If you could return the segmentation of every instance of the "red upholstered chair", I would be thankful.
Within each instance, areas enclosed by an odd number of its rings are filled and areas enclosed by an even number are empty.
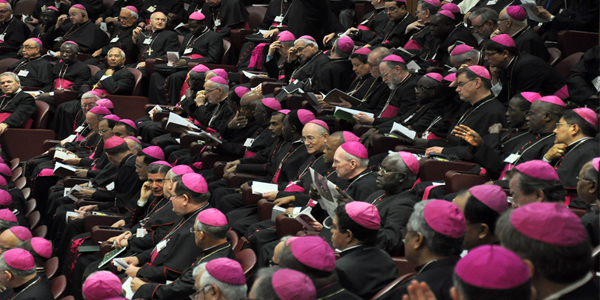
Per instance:
[[[103,6],[105,11],[109,9],[114,3],[115,0],[103,0]]]
[[[552,47],[547,49],[550,55],[548,63],[552,66],[553,66],[559,61],[562,56],[562,54],[559,48]]]
[[[398,269],[398,273],[400,277],[407,274],[415,272],[415,268],[416,266],[408,261],[405,257],[392,257],[393,261],[397,265]]]
[[[583,52],[578,52],[572,54],[568,56],[559,63],[554,66],[555,69],[565,78],[567,78],[575,64],[577,64],[581,58],[583,54]]]
[[[38,226],[41,219],[41,215],[39,211],[34,211],[26,217],[28,221],[30,229],[32,230],[36,228]]]
[[[26,177],[22,177],[15,181],[14,183],[15,187],[19,189],[20,189],[24,188],[27,182],[27,178]]]
[[[86,53],[78,53],[77,55],[77,59],[82,62],[84,62],[88,60],[91,56],[90,54]]]
[[[597,246],[593,249],[592,254],[593,264],[593,268],[594,272],[599,272],[600,270],[600,246]]]
[[[0,61],[0,73],[6,72],[10,66],[14,64],[19,61],[19,59],[13,58],[6,58],[1,60]],[[35,3],[34,4],[35,6]]]
[[[48,113],[50,108],[48,104],[47,103],[43,101],[35,100],[37,109],[37,115],[33,122],[31,129],[45,129],[47,125],[48,121]]]
[[[295,236],[298,232],[303,230],[304,226],[295,218],[288,217],[284,214],[280,214],[276,219],[276,223],[277,237],[280,238],[289,235]]]
[[[20,162],[19,158],[15,158],[11,160],[10,159],[10,164],[11,170],[13,170],[17,168],[19,166]]]
[[[143,77],[141,71],[138,70],[134,68],[128,68],[128,70],[132,72],[134,74],[135,80],[135,84],[133,89],[132,96],[141,96],[142,82]]]
[[[460,171],[468,171],[477,166],[477,164],[470,162],[459,161],[455,162],[449,161],[439,161],[427,158],[422,158],[420,161],[421,167],[419,173],[420,177],[422,181],[434,181],[445,180],[445,176],[446,172],[453,170]]]
[[[37,205],[37,201],[35,199],[31,199],[27,201],[25,215],[26,216],[30,215],[36,209]]]
[[[55,105],[57,106],[61,104],[69,101],[76,100],[78,97],[78,92],[74,91],[57,90],[55,91],[54,92],[54,97]]]
[[[251,249],[245,249],[235,254],[236,261],[238,261],[241,265],[244,271],[246,278],[247,279],[251,277],[257,261],[257,257],[253,250]]]
[[[48,279],[53,279],[56,274],[58,270],[59,264],[59,258],[57,257],[52,257],[46,262],[45,267],[45,269],[46,275]]]
[[[272,210],[275,205],[275,203],[267,200],[266,199],[262,199],[258,201],[257,210],[258,215],[260,221],[271,219],[272,214]]]
[[[15,181],[22,176],[23,172],[23,168],[21,167],[19,167],[12,171],[12,174],[11,181]]]
[[[250,29],[253,30],[257,28],[262,22],[266,13],[268,7],[264,6],[251,6],[247,8],[247,10],[249,14],[249,20],[248,24]]]
[[[559,46],[562,50],[564,56],[569,56],[572,54],[579,52],[583,52],[593,47],[598,44],[598,33],[579,31],[567,30],[563,30],[558,33],[558,42]]]
[[[371,300],[381,299],[382,297],[395,288],[413,279],[418,274],[413,272],[413,273],[406,274],[401,276],[390,283],[376,294],[376,295],[371,298]]]
[[[447,193],[453,193],[458,192],[463,189],[467,189],[474,186],[483,184],[491,179],[488,175],[482,174],[475,174],[467,172],[459,171],[452,171],[454,170],[446,172],[445,177],[445,185]]]
[[[357,1],[353,4],[355,5],[354,11],[355,9],[355,19],[357,23],[361,23],[360,22],[365,15],[374,10],[374,9],[373,5],[369,2],[365,1]]]
[[[23,192],[24,199],[26,199],[26,200],[30,198],[31,194],[31,188],[27,187],[27,188],[22,189],[22,194]]]
[[[14,7],[14,10],[13,14],[18,15],[30,15],[34,12],[36,5],[36,0],[19,0]]]
[[[165,64],[168,62],[165,60],[157,60],[153,58],[149,58],[145,60],[146,64],[145,66],[147,77],[150,78],[154,71],[154,66],[157,64]]]
[[[64,293],[66,289],[67,284],[67,280],[65,275],[61,275],[51,280],[51,291],[54,297],[54,299],[57,299],[61,297]]]
[[[72,296],[67,296],[60,299],[61,300],[74,300],[76,299]]]
[[[123,216],[118,214],[105,216],[89,214],[86,213],[85,217],[84,218],[84,228],[85,232],[90,232],[94,226],[110,226],[118,221],[122,219]]]
[[[115,114],[124,119],[136,120],[147,115],[145,110],[145,106],[148,105],[149,101],[148,97],[136,96],[110,95],[105,96],[112,101],[114,105],[114,110]]]
[[[94,65],[88,65],[89,69],[90,68],[92,78],[99,70],[100,72],[100,68]]]
[[[223,40],[223,50],[224,50],[222,58],[220,63],[226,65],[228,65],[230,61],[231,50],[232,46],[231,42],[227,41],[228,40]]]
[[[46,238],[48,231],[48,229],[46,225],[41,225],[34,229],[32,232],[33,237],[37,237]]]
[[[231,242],[232,248],[234,251],[234,253],[237,253],[239,252],[239,250],[236,252],[235,250],[237,247],[239,242],[239,238],[237,234],[234,230],[230,230],[228,231],[228,235],[229,237]]]

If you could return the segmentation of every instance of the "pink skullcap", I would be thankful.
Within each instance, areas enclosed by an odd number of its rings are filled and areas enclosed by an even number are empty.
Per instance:
[[[370,203],[359,201],[353,201],[346,204],[345,209],[349,217],[361,226],[373,230],[379,230],[381,222],[379,213],[376,207]]]
[[[27,228],[23,226],[14,226],[8,229],[11,232],[18,238],[22,241],[25,241],[32,238],[32,234],[30,230]]]
[[[210,69],[204,65],[200,64],[199,64],[194,67],[193,67],[191,71],[202,73],[204,73],[210,71]]]
[[[393,55],[389,55],[382,59],[384,60],[381,61],[389,61],[405,63],[405,62],[400,56],[391,54]]]
[[[561,106],[562,107],[566,107],[566,106],[563,100],[556,96],[552,95],[550,96],[545,96],[538,99],[540,101],[549,103]]]
[[[134,128],[135,129],[137,129],[137,127],[134,121],[133,121],[129,119],[121,119],[120,122],[124,123]]]
[[[444,78],[445,81],[452,82],[454,81],[456,77],[456,73],[451,73],[447,75]]]
[[[418,160],[415,156],[408,152],[407,152],[402,151],[398,152],[401,157],[403,161],[409,169],[413,174],[418,175],[420,169],[420,165]]]
[[[279,299],[284,300],[312,300],[316,299],[316,290],[310,278],[306,275],[298,271],[290,269],[280,269],[274,273],[271,282],[274,290]]]
[[[96,101],[96,103],[97,105],[105,107],[109,109],[113,109],[114,107],[114,105],[111,100],[104,98]]]
[[[506,8],[506,12],[511,18],[519,21],[523,21],[527,19],[527,14],[524,8],[520,6],[516,5],[513,5]]]
[[[598,158],[594,158],[592,161],[593,166],[595,170],[600,172],[600,157],[596,157]]]
[[[193,13],[189,16],[189,19],[196,20],[203,20],[205,19],[205,15],[200,12],[197,11]]]
[[[202,175],[195,173],[189,173],[183,175],[181,181],[187,188],[197,193],[205,193],[209,190],[208,189],[206,181]]]
[[[445,10],[441,10],[436,13],[438,14],[443,15],[453,20],[455,20],[455,16],[454,15],[451,11]]]
[[[367,149],[365,147],[362,143],[355,141],[351,141],[353,142],[347,142],[343,143],[340,147],[345,151],[350,154],[363,159],[367,159],[368,157]]]
[[[262,101],[263,105],[269,108],[277,111],[281,110],[281,105],[279,101],[278,101],[274,98],[263,98]]]
[[[9,205],[13,203],[12,198],[12,197],[8,191],[4,190],[0,190],[0,205],[8,206]]]
[[[348,131],[343,131],[342,136],[343,134],[344,142],[356,142],[360,141],[360,138],[353,133]]]
[[[43,238],[39,237],[33,237],[30,241],[30,243],[33,249],[36,253],[42,257],[49,259],[52,255],[52,244],[47,240]]]
[[[454,47],[451,53],[452,56],[454,56],[466,53],[472,51],[474,48],[470,46],[465,44],[461,44]],[[449,2],[448,4],[450,4]]]
[[[338,39],[338,43],[339,49],[343,52],[348,54],[351,53],[354,48],[354,41],[350,38],[346,36],[343,36]]]
[[[12,177],[12,170],[6,164],[0,163],[0,174],[10,177]]]
[[[64,44],[72,44],[76,46],[79,46],[76,42],[72,41],[65,41]]]
[[[283,41],[281,42],[288,41],[293,41],[295,40],[295,36],[291,32],[286,30],[287,31],[283,31],[278,34],[278,41]]]
[[[472,187],[469,189],[469,193],[478,200],[487,206],[494,211],[501,215],[509,208],[506,194],[501,187],[496,185],[485,184]]]
[[[495,290],[505,290],[515,288],[522,285],[529,280],[530,274],[530,269],[518,255],[507,249],[497,245],[484,245],[470,250],[466,256],[459,260],[455,268],[456,275],[468,284],[479,288]]]
[[[80,9],[86,11],[88,10],[82,5],[80,4],[77,4],[73,5],[70,7]]]
[[[0,0],[0,3],[10,3],[8,1],[4,0]]]
[[[166,161],[160,160],[158,161],[156,161],[149,164],[149,165],[153,165],[157,164],[164,165],[170,167],[171,167],[171,164]]]
[[[316,41],[312,36],[308,35],[305,35],[301,36],[297,39],[305,39],[310,40],[314,42],[316,42]]]
[[[217,76],[210,78],[209,82],[210,81],[221,84],[228,85],[228,83],[226,79],[222,77],[218,76]]]
[[[594,128],[598,129],[598,117],[594,111],[588,108],[576,108],[572,110],[576,113],[586,121],[591,124]]]
[[[35,268],[35,264],[34,259],[31,253],[24,249],[19,248],[15,248],[7,251],[3,253],[3,258],[6,263],[11,267],[18,270],[30,270]]]
[[[30,38],[28,39],[33,40],[39,44],[39,45],[43,45],[42,41],[38,38]]]
[[[458,239],[464,236],[466,229],[466,222],[463,214],[457,206],[451,202],[444,200],[431,200],[424,206],[424,218],[428,225],[435,231],[445,236]]]
[[[422,0],[428,3],[437,7],[441,7],[441,2],[438,0]]]
[[[477,65],[475,65],[467,67],[468,69],[480,77],[490,80],[491,80],[491,76],[489,72],[485,67]]]
[[[228,80],[228,75],[227,71],[221,68],[218,68],[211,70],[214,74],[227,80]]]
[[[124,8],[129,10],[137,14],[138,14],[138,11],[136,7],[134,6],[125,6]]]
[[[325,121],[317,119],[314,119],[308,122],[309,123],[313,123],[319,125],[323,127],[329,131],[329,127]]]
[[[47,8],[46,6],[46,9],[55,10],[53,11],[59,12],[59,11],[56,7],[52,6],[48,6]]]
[[[150,146],[143,149],[142,152],[152,157],[160,160],[164,160],[165,156],[164,157],[164,152],[160,147],[156,146]]]
[[[234,89],[234,90],[237,96],[241,98],[243,95],[250,91],[247,87],[239,86]]]
[[[461,13],[461,11],[457,4],[451,3],[447,3],[441,6],[442,11],[443,10],[446,10],[451,12],[454,13]]]
[[[122,139],[129,139],[134,141],[138,143],[139,144],[141,144],[141,142],[138,138],[131,136],[127,136]]]
[[[246,281],[244,271],[240,263],[230,258],[223,257],[221,258],[214,259],[207,263],[205,268],[208,273],[217,280],[224,283],[234,285],[245,285]]]
[[[288,109],[281,109],[283,110],[279,110],[278,112],[283,114],[286,115],[290,112],[292,111]]]
[[[0,209],[0,220],[2,220],[12,222],[18,222],[17,218],[11,210],[6,208],[7,209]]]
[[[304,109],[298,109],[297,111],[297,115],[300,122],[304,125],[305,125],[310,121],[314,119],[315,119],[314,113],[311,112],[311,111]]]
[[[1,176],[0,177],[0,186],[6,186],[7,184],[7,182],[5,178]]]
[[[210,226],[226,226],[227,224],[227,219],[225,215],[220,211],[217,209],[213,208],[209,208],[202,211],[198,214],[197,219],[199,222]]]
[[[442,79],[443,81],[443,76],[441,74],[432,72],[430,73],[428,73],[424,75],[435,80],[441,83]]]
[[[516,47],[516,45],[514,41],[510,35],[506,34],[500,34],[490,39],[493,41],[497,43],[506,47]]]
[[[111,114],[110,110],[107,108],[103,106],[98,105],[89,110],[89,112],[96,114],[103,115],[107,115]]]
[[[295,240],[301,237],[293,236],[291,237],[290,237],[286,240],[285,244],[287,245],[285,246],[288,246]]]
[[[182,175],[190,173],[194,173],[193,169],[190,166],[186,165],[177,165],[172,168],[171,171],[177,175]]]
[[[518,208],[514,210],[510,217],[511,223],[516,230],[528,237],[544,243],[558,246],[567,247],[579,245],[586,241],[588,236],[578,216],[569,210],[564,204],[545,202],[534,202]]]
[[[125,141],[121,138],[117,136],[112,136],[105,141],[104,145],[104,149],[111,149],[121,145],[125,143]]]
[[[83,285],[82,289],[83,295],[86,299],[91,300],[101,300],[113,297],[118,297],[121,293],[122,289],[122,285],[120,280],[118,276],[110,272],[106,271],[101,271],[92,274],[88,277]]]
[[[354,50],[354,54],[369,55],[369,54],[371,51],[369,48],[363,47],[361,48],[360,48],[355,51]]]
[[[294,257],[300,262],[308,267],[322,271],[329,272],[334,271],[336,262],[334,251],[324,239],[318,236],[304,236],[296,239],[297,242],[291,243],[290,249]]]
[[[117,115],[112,114],[104,116],[104,119],[107,119],[112,120],[116,122],[121,120]]]
[[[541,98],[542,97],[539,93],[533,92],[520,92],[521,96],[531,103],[532,103]]]
[[[91,90],[84,93],[88,93],[93,94],[99,97],[103,96],[102,95],[100,92],[93,90]]]
[[[519,164],[514,168],[525,175],[538,179],[543,180],[549,180],[558,181],[559,178],[554,168],[548,163],[541,160],[533,160]]]

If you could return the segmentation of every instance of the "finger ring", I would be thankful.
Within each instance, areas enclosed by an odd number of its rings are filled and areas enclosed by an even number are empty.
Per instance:
[[[240,126],[240,123],[237,123],[237,126]]]

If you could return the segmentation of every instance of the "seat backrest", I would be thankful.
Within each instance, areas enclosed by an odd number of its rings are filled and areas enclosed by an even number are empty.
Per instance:
[[[36,0],[19,0],[15,5],[13,14],[20,15],[31,15],[34,11],[36,7]]]
[[[360,23],[362,19],[363,19],[365,15],[374,10],[374,9],[373,5],[369,2],[363,1],[359,1],[355,3],[355,19],[357,23]]]
[[[47,128],[49,108],[50,110],[49,104],[43,101],[37,100],[35,100],[37,109],[37,115],[33,122],[32,127],[34,129],[44,129]]]
[[[238,261],[241,265],[247,278],[249,278],[255,267],[257,260],[257,259],[256,255],[253,250],[248,248],[243,250],[236,254],[235,255],[236,261]]]
[[[114,4],[115,0],[103,0],[103,4],[105,12],[107,10]]]
[[[12,171],[12,174],[11,181],[15,181],[19,178],[20,178],[23,173],[23,168],[21,167],[19,167]]]
[[[6,58],[1,60],[0,61],[0,73],[6,72],[10,66],[14,64],[19,61],[19,59],[13,58]]]
[[[593,268],[594,272],[600,272],[600,245],[594,248],[592,252]]]
[[[573,67],[578,63],[581,58],[583,54],[583,52],[578,52],[568,56],[559,63],[554,66],[555,69],[566,79],[570,73]]]
[[[10,159],[10,164],[11,170],[17,169],[15,168],[18,167],[20,163],[20,159],[19,158],[15,158],[11,160]]]
[[[398,268],[398,272],[399,276],[403,276],[403,275],[415,272],[415,268],[416,266],[408,261],[405,257],[391,257]]]
[[[55,300],[61,297],[64,293],[66,289],[67,284],[67,280],[65,275],[60,275],[52,280],[50,288]]]
[[[399,286],[412,279],[416,276],[416,273],[410,273],[402,276],[401,276],[390,283],[376,294],[376,295],[371,298],[371,300],[379,299],[398,286]]]
[[[14,182],[14,186],[19,189],[21,189],[25,186],[27,182],[27,178],[25,177],[21,177],[16,181]]]
[[[564,30],[559,32],[557,37],[559,47],[561,48],[564,56],[569,56],[575,53],[579,52],[583,52],[593,47],[598,44],[598,32],[589,32],[568,30]]]
[[[185,37],[184,35],[178,35],[178,37],[180,48],[182,44]]]
[[[268,7],[264,6],[250,6],[252,7],[247,7],[247,10],[249,14],[249,29],[253,30],[257,28],[262,22],[266,13]]]
[[[221,62],[221,64],[225,64],[225,65],[229,64],[229,59],[231,51],[231,42],[227,41],[228,40],[223,40],[223,48],[224,50]]]
[[[39,211],[34,211],[26,217],[30,225],[30,229],[35,229],[39,224],[41,217],[41,215]]]
[[[37,237],[46,238],[48,231],[48,229],[46,225],[41,225],[34,229],[32,232],[33,237]]]
[[[230,239],[232,247],[232,249],[236,249],[237,245],[239,242],[239,238],[237,234],[234,230],[229,230],[228,233],[228,235]]]
[[[21,190],[23,195],[24,199],[26,199],[26,200],[30,198],[31,194],[31,188],[27,187],[28,188],[24,188]]]
[[[45,267],[46,276],[50,279],[54,278],[58,270],[59,264],[59,258],[57,257],[52,257],[46,262]]]
[[[112,101],[114,105],[114,113],[124,119],[136,120],[144,116],[148,116],[144,108],[149,102],[148,98],[139,96],[106,95],[106,97]]]
[[[547,49],[550,55],[548,63],[552,66],[556,64],[560,59],[562,55],[562,52],[557,48],[553,47]]]
[[[72,296],[67,296],[60,299],[61,300],[74,300],[76,299]]]
[[[100,68],[94,65],[88,65],[89,69],[90,68],[92,78],[99,70],[100,72]]]
[[[141,95],[142,83],[142,79],[143,77],[142,72],[134,68],[128,68],[128,70],[132,72],[134,74],[135,80],[135,84],[133,89],[132,96],[139,96]]]

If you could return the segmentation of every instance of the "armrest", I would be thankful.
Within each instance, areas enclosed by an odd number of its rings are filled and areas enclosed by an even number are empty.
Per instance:
[[[91,231],[94,226],[107,226],[109,227],[116,222],[122,219],[122,215],[116,215],[104,216],[88,214],[86,212],[86,216],[84,218],[84,230],[87,232]]]
[[[46,151],[55,146],[60,144],[61,141],[60,140],[48,139],[46,140],[44,140],[43,145],[44,151]]]
[[[78,200],[76,203],[76,207],[79,208],[83,206],[92,205],[98,205],[103,204],[106,202],[91,201],[91,199],[78,199]]]
[[[262,195],[252,193],[252,187],[247,185],[245,185],[241,187],[242,189],[242,193],[244,206],[247,206],[257,204],[258,202],[262,197]]]
[[[187,133],[182,133],[180,136],[180,143],[181,149],[189,148],[193,142],[197,142],[199,140],[198,136],[189,134]]]
[[[357,124],[353,126],[353,133],[359,137],[360,137],[373,127],[374,126],[370,125]]]
[[[444,180],[446,172],[453,170],[458,171],[468,171],[479,165],[475,163],[463,161],[440,161],[427,158],[422,158],[420,161],[421,167],[419,173],[420,177],[422,181],[429,181]]]
[[[55,90],[54,93],[54,102],[56,106],[69,101],[76,100],[78,97],[78,92],[74,91],[59,90]]]
[[[244,183],[248,181],[258,180],[258,179],[262,178],[262,176],[240,173],[230,173],[226,178],[228,185],[228,187],[237,188],[241,186]]]
[[[106,226],[97,226],[92,226],[91,230],[92,244],[97,246],[100,242],[105,241],[112,237],[117,236],[127,231],[121,228],[113,228]]]
[[[264,82],[262,85],[262,95],[274,93],[274,89],[277,87],[282,87],[286,85],[284,83],[276,82]]]
[[[417,147],[411,146],[407,146],[401,145],[394,148],[394,151],[398,152],[401,151],[424,155],[426,150],[426,148]]]
[[[470,173],[461,171],[454,171],[452,170],[445,173],[445,185],[447,193],[454,193],[458,192],[463,189],[467,189],[473,186],[483,184],[492,179],[487,175]]]
[[[296,94],[291,94],[286,97],[287,107],[288,109],[292,110],[301,109],[302,107],[302,102],[304,101],[304,97],[302,95]]]
[[[150,58],[148,59],[146,59],[146,67],[145,65],[146,72],[148,75],[149,77],[154,71],[154,66],[157,64],[165,64],[168,62],[165,60],[158,60]]]
[[[277,237],[280,238],[289,235],[295,236],[298,232],[303,230],[304,226],[294,218],[287,217],[284,213],[276,217],[276,223]]]
[[[272,211],[275,204],[274,202],[269,201],[265,199],[261,199],[258,201],[257,210],[259,218],[260,221],[267,220],[271,219]]]
[[[225,155],[221,155],[210,151],[205,151],[202,155],[202,168],[205,169],[213,169],[213,168],[217,162],[222,161],[226,163],[227,161],[231,161],[237,159],[234,157]],[[223,172],[223,168],[221,168],[220,172],[220,178],[222,178]]]
[[[251,87],[255,87],[262,83],[271,82],[276,82],[277,80],[278,79],[267,77],[255,77],[251,79],[250,80],[250,85]]]
[[[149,113],[153,108],[157,106],[157,105],[158,104],[147,104],[144,106],[146,113]],[[158,105],[159,106],[164,109],[170,108],[175,106],[167,105]]]
[[[189,147],[190,147],[190,154],[192,157],[201,153],[201,152],[205,147],[206,145],[202,143],[198,143],[195,141],[191,143]],[[203,168],[204,170],[204,167]]]
[[[408,143],[398,138],[388,136],[381,134],[376,134],[373,138],[373,149],[376,154],[382,153],[386,153],[389,151],[393,150],[396,146],[401,145],[405,145]]]
[[[225,167],[227,163],[224,161],[216,161],[212,167],[214,175],[214,180],[217,180],[223,178],[224,170]],[[204,161],[203,163],[203,169],[204,167]]]

